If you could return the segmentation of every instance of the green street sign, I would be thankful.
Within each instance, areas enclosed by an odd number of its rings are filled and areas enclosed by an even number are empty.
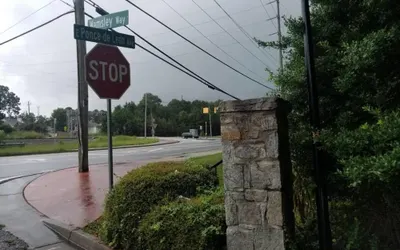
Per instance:
[[[88,26],[90,27],[102,29],[108,29],[123,26],[128,25],[129,21],[128,15],[128,10],[118,12],[106,15],[89,20],[88,21]]]
[[[82,40],[111,45],[130,48],[135,48],[135,37],[128,35],[119,33],[114,31],[110,31],[102,29],[93,28],[81,25],[74,24],[74,38],[78,40]]]

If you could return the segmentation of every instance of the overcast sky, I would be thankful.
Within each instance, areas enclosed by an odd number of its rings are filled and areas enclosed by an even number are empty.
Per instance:
[[[22,110],[26,112],[28,101],[32,103],[30,111],[36,113],[39,106],[41,115],[50,115],[51,111],[58,107],[77,106],[76,42],[73,37],[74,15],[70,14],[44,27],[0,47],[0,85],[6,85],[21,98]],[[274,50],[268,50],[263,53],[241,32],[213,0],[175,0],[164,0],[205,35],[232,57],[248,68],[243,67],[211,43],[192,27],[161,0],[134,0],[132,1],[203,48],[238,70],[267,85],[272,86],[267,80],[268,74],[265,70],[266,66],[276,71],[278,63],[278,53]],[[129,9],[129,26],[134,30],[194,71],[217,86],[242,99],[265,96],[267,89],[239,75],[198,50],[145,15],[123,0],[98,0],[94,1],[110,13]],[[209,89],[200,83],[140,49],[121,49],[131,65],[131,86],[120,100],[113,102],[113,106],[130,101],[139,101],[145,92],[151,92],[159,96],[165,104],[174,98],[190,100],[199,99],[210,100],[230,98],[223,94]],[[4,41],[71,9],[59,0],[15,0],[3,1],[0,10],[0,42]],[[271,0],[217,0],[221,5],[251,36],[264,40],[275,40],[278,36],[269,34],[276,32],[276,21],[265,21],[276,14],[276,4],[266,5]],[[300,15],[300,0],[281,0],[281,15]],[[89,109],[106,109],[106,101],[99,99],[89,87]],[[235,39],[225,32],[194,4],[200,5],[217,22],[232,35]],[[49,2],[49,5],[13,27],[9,28]],[[94,16],[98,16],[90,5],[85,4],[85,10]],[[124,33],[130,32],[121,26],[117,30]],[[95,43],[87,42],[88,52]],[[142,40],[136,39],[139,44],[146,45]],[[71,4],[73,0],[64,0]],[[261,3],[265,4],[265,10]]]

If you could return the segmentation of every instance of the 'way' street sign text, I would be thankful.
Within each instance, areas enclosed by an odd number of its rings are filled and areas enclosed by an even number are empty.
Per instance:
[[[131,48],[135,48],[135,37],[130,35],[122,34],[117,32],[94,28],[81,25],[74,24],[74,38],[78,40],[84,40],[99,43],[123,47]]]
[[[106,15],[89,20],[88,21],[88,26],[90,27],[102,29],[106,29],[118,27],[128,25],[129,21],[128,16],[128,10],[118,12]]]

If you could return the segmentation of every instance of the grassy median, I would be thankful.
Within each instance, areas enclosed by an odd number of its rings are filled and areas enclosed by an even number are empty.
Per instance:
[[[31,154],[57,153],[62,152],[69,152],[74,151],[78,149],[78,142],[59,142],[54,144],[37,144],[27,145],[20,147],[16,146],[8,147],[4,147],[0,148],[0,156],[28,155]],[[156,138],[141,138],[129,136],[114,136],[113,139],[113,147],[124,146],[132,146],[149,144],[158,142],[160,140]],[[89,142],[89,148],[102,148],[108,145],[106,136],[98,136],[93,140]]]

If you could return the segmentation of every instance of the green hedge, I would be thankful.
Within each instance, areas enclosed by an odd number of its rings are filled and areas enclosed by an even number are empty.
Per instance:
[[[131,172],[124,176],[121,180],[107,196],[100,235],[101,239],[110,245],[119,249],[140,249],[138,234],[139,223],[152,208],[158,205],[163,204],[175,199],[181,195],[185,197],[191,197],[195,196],[198,188],[203,189],[213,188],[217,182],[217,178],[214,172],[210,171],[201,165],[193,161],[186,162],[173,162],[153,163]]]
[[[223,191],[221,187],[218,191],[210,195],[200,197],[190,200],[179,200],[163,206],[159,206],[146,215],[140,224],[139,231],[142,249],[157,250],[218,250],[226,248],[226,238],[225,233],[226,229]]]

